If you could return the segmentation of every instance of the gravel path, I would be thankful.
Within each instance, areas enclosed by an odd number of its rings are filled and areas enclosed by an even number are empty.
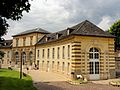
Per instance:
[[[90,83],[82,85],[72,85],[65,81],[68,81],[68,79],[59,74],[50,72],[42,72],[38,70],[30,70],[28,74],[32,77],[34,86],[39,90],[120,90],[120,87],[115,87],[108,85],[109,81],[111,81],[111,80],[107,80],[93,81],[93,83]],[[115,80],[113,79],[112,79],[113,82]],[[24,72],[28,73],[25,71],[24,71]]]
[[[34,83],[34,86],[38,88],[38,90],[120,90],[120,87],[115,87],[108,85],[95,84],[91,83],[86,84],[82,85],[72,85],[66,82],[45,82],[47,83],[41,82],[36,82],[38,83]]]

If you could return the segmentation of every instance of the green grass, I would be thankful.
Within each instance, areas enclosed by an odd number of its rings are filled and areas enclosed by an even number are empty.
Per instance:
[[[0,90],[38,90],[34,87],[33,86],[31,77],[27,75],[27,77],[25,77],[24,78],[24,75],[22,79],[19,79],[19,72],[17,71],[11,70],[13,71],[6,69],[0,69]]]

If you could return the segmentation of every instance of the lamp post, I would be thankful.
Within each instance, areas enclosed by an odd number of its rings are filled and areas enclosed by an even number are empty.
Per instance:
[[[20,65],[20,79],[22,79],[22,54],[21,52],[21,56]]]

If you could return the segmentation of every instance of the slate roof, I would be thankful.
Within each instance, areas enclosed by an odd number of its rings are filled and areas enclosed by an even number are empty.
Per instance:
[[[72,27],[66,29],[58,32],[45,35],[41,40],[38,40],[40,41],[36,44],[41,44],[49,42],[58,40],[59,39],[62,39],[72,35],[88,36],[105,37],[110,37],[115,38],[115,36],[114,36],[109,33],[104,31],[89,21],[87,20],[84,21]],[[69,35],[67,35],[67,30],[69,29],[71,31]],[[59,38],[58,39],[56,38],[56,34],[60,35],[59,36]],[[47,42],[46,39],[46,38],[48,38]]]
[[[11,48],[12,46],[12,40],[5,40],[1,42],[0,43],[0,48]]]
[[[34,28],[36,29],[27,30],[18,34],[14,35],[13,36],[13,37],[16,36],[24,35],[32,33],[42,33],[46,34],[51,33],[43,29],[39,28]]]

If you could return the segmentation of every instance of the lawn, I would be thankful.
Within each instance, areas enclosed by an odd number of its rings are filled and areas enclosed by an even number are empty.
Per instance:
[[[17,71],[5,69],[0,69],[0,90],[37,90],[34,86],[33,88],[32,81],[32,80],[30,76],[26,76],[25,78],[24,75],[22,79],[19,79],[19,72]]]

